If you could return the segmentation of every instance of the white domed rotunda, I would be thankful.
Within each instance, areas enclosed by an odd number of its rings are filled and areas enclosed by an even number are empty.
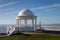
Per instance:
[[[23,9],[25,10],[21,10],[16,18],[16,24],[19,29],[19,31],[29,31],[27,30],[32,31],[36,31],[36,20],[37,16],[34,15],[32,11],[28,9]],[[34,30],[31,30],[31,27],[26,27],[27,23],[27,20],[32,20],[32,29]],[[25,25],[23,29],[23,27],[20,27],[21,23],[22,23],[21,20],[24,20]]]

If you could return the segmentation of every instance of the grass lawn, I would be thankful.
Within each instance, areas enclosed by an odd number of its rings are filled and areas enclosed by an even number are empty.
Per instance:
[[[2,38],[0,38],[0,40],[60,40],[60,36],[53,35],[45,34],[32,34],[30,35],[14,35]]]

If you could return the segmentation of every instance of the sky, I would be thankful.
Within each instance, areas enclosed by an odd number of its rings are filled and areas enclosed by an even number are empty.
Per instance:
[[[60,24],[60,0],[0,0],[0,24],[16,24],[16,18],[20,11],[24,9],[30,9],[37,17],[37,23],[39,23],[41,21],[42,24]]]

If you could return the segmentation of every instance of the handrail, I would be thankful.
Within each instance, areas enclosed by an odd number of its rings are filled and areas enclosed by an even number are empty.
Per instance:
[[[5,37],[11,35],[15,30],[15,28],[13,28],[13,30],[8,33],[10,34],[0,36],[1,37]]]

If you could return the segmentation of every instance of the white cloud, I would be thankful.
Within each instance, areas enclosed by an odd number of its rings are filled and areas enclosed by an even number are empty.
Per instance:
[[[15,4],[17,2],[9,2],[11,3],[2,4],[1,3],[0,8],[3,7],[4,7]]]
[[[0,9],[0,14],[2,12],[6,12],[14,10],[14,8],[9,8],[7,9]]]
[[[8,13],[6,14],[13,15],[18,13],[18,11],[10,11],[5,13]]]
[[[34,8],[30,9],[32,10],[36,10],[48,8],[56,7],[60,7],[60,4],[53,4],[51,5],[45,6]]]
[[[3,13],[5,14],[0,14],[0,17],[4,17],[3,18],[8,16],[9,14],[9,16],[14,15],[15,15],[19,12],[17,11],[11,11],[7,12]]]

